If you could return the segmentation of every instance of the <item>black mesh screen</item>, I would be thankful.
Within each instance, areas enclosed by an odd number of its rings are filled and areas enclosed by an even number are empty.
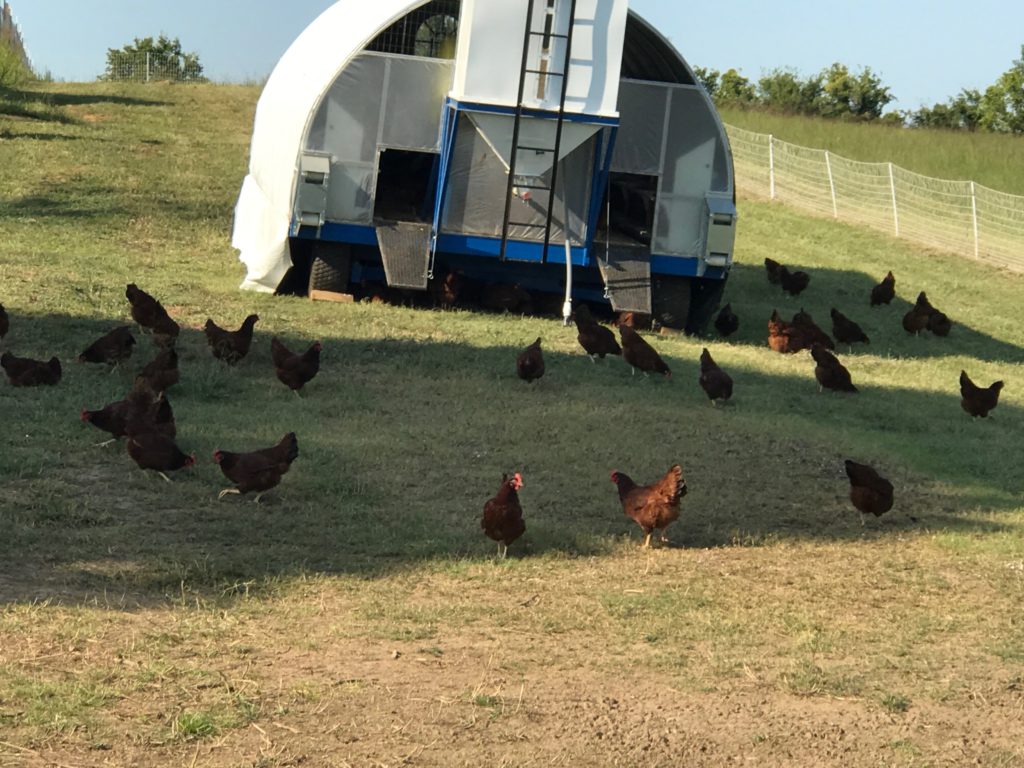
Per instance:
[[[460,0],[431,0],[408,14],[387,28],[368,45],[366,50],[380,52],[434,58],[454,59],[460,6]]]

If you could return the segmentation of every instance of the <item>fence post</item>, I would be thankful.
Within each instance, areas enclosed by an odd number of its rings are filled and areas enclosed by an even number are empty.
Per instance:
[[[833,176],[830,161],[829,152],[826,150],[824,154],[830,189],[834,218],[838,218],[836,194],[835,189]]]
[[[146,69],[145,82],[149,82],[150,78],[150,53],[148,50],[146,53]]]
[[[974,247],[974,255],[977,260],[980,256],[979,239],[979,235],[976,198],[975,183],[971,180],[970,184],[972,216]]]
[[[890,182],[893,213],[895,236],[899,238],[899,221],[897,207],[895,186],[893,168],[893,164],[890,162],[888,166]]]
[[[770,199],[775,200],[775,183],[774,162],[773,137],[770,133],[768,136],[769,164],[769,187]]]

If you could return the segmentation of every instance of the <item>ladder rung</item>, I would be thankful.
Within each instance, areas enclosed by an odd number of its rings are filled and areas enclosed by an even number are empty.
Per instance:
[[[554,147],[540,147],[525,145],[519,145],[516,149],[516,151],[527,150],[527,151],[544,152],[549,153],[554,152]]]
[[[560,72],[540,70],[534,69],[526,69],[525,72],[534,74],[550,76],[555,77],[565,77],[564,73]]]
[[[532,228],[546,228],[546,224],[527,223],[525,222],[509,221],[509,226],[518,226]]]
[[[513,186],[520,189],[529,189],[538,190],[551,191],[551,187],[538,185],[520,184],[518,183]]]
[[[558,33],[547,33],[540,31],[531,31],[529,34],[532,36],[539,36],[560,39],[567,39],[569,35]]]

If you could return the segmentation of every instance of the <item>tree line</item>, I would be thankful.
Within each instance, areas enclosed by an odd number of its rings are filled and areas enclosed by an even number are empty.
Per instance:
[[[815,74],[803,78],[791,68],[779,68],[769,71],[754,83],[733,68],[724,72],[696,66],[693,73],[719,106],[764,109],[780,113],[881,122],[904,126],[1017,134],[1024,134],[1024,45],[1020,58],[991,85],[983,90],[965,89],[945,102],[914,110],[883,111],[894,97],[881,78],[867,66],[855,73],[842,63],[835,63]]]

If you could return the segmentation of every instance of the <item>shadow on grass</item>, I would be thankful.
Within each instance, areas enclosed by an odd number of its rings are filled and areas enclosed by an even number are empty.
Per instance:
[[[113,372],[72,361],[89,342],[122,321],[54,315],[19,319],[16,313],[3,349],[34,356],[57,354],[65,363],[65,379],[55,388],[19,389],[0,384],[0,408],[10,444],[0,455],[0,600],[11,602],[56,597],[75,601],[113,594],[130,594],[129,603],[161,602],[186,592],[212,598],[265,588],[272,579],[314,572],[382,575],[427,561],[492,557],[493,545],[478,529],[482,503],[496,491],[503,471],[521,471],[527,534],[512,547],[512,556],[598,556],[639,537],[635,525],[624,517],[608,472],[623,470],[640,482],[654,481],[675,460],[683,465],[690,489],[671,535],[682,547],[757,546],[788,540],[843,541],[942,530],[974,535],[1017,531],[983,513],[1019,509],[1024,482],[1016,471],[1014,441],[1024,425],[1024,410],[1003,404],[989,421],[971,421],[959,408],[959,395],[870,387],[857,396],[818,394],[812,375],[775,377],[753,369],[735,370],[735,404],[712,408],[697,385],[698,362],[661,340],[674,372],[673,381],[633,376],[618,358],[594,365],[583,355],[548,352],[546,377],[530,386],[514,377],[514,355],[535,336],[518,321],[496,317],[495,328],[509,343],[496,347],[390,338],[353,339],[325,328],[322,373],[297,397],[275,380],[269,358],[269,336],[258,327],[252,353],[231,369],[211,358],[200,330],[185,329],[179,342],[183,383],[171,390],[182,449],[198,453],[196,467],[177,473],[172,485],[135,467],[120,445],[97,448],[105,434],[79,421],[78,413],[124,396],[136,371],[155,354],[143,337],[132,360]],[[271,444],[293,429],[301,452],[290,472],[260,506],[234,496],[218,502],[217,491],[230,485],[210,458],[216,449],[249,450]],[[862,527],[849,501],[842,459],[872,462],[897,485],[897,505],[889,515]],[[281,336],[292,349],[304,350],[313,339]],[[574,332],[551,323],[548,338]]]
[[[1024,363],[1024,348],[972,328],[958,317],[957,297],[941,295],[922,285],[907,286],[897,277],[897,295],[889,305],[870,307],[870,291],[884,275],[871,276],[859,271],[828,269],[790,264],[790,268],[806,270],[812,277],[808,288],[797,297],[791,297],[778,286],[768,283],[763,267],[735,264],[728,282],[722,303],[729,302],[740,318],[740,329],[728,341],[763,347],[767,341],[767,321],[775,308],[786,321],[802,308],[811,313],[816,323],[831,336],[830,310],[834,307],[861,326],[872,342],[868,345],[854,345],[854,351],[905,358],[921,358],[964,355],[996,362]],[[917,336],[910,335],[902,327],[903,316],[909,311],[921,289],[927,293],[932,304],[949,316],[954,324],[949,336],[941,339],[926,331]],[[837,345],[840,353],[849,349],[844,345]],[[709,328],[709,336],[717,336],[713,328]]]
[[[37,141],[67,141],[80,140],[86,137],[76,135],[52,133],[30,132],[13,132],[6,130],[0,130],[0,140],[6,140],[23,139]]]
[[[15,101],[39,101],[58,107],[87,105],[104,103],[128,106],[166,106],[169,102],[158,100],[112,94],[94,93],[68,93],[49,91],[29,91],[13,89],[0,89],[0,97],[8,98]]]

